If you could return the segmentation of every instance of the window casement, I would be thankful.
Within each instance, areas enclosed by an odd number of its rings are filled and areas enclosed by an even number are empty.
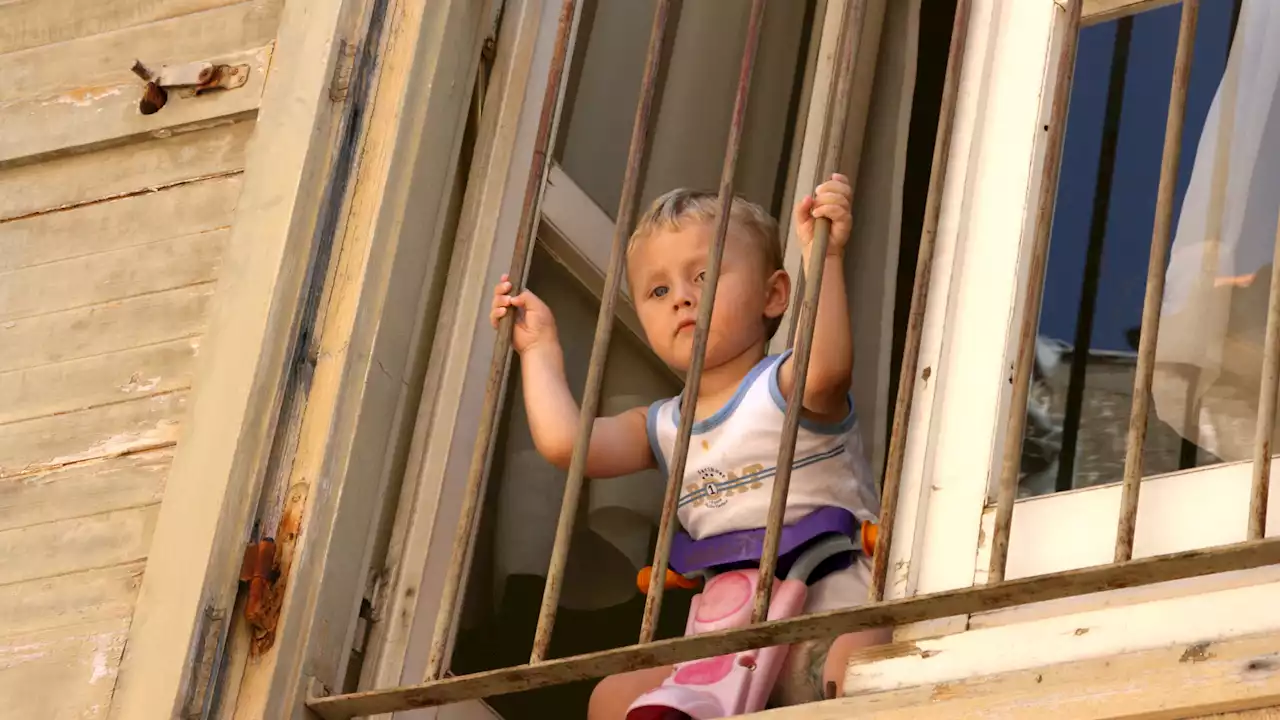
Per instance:
[[[985,581],[1011,393],[1010,382],[1023,310],[1039,194],[1039,166],[1046,152],[1048,118],[1056,73],[1057,50],[1067,29],[1066,10],[1060,2],[977,3],[969,52],[987,60],[986,79],[968,98],[982,103],[982,125],[968,135],[958,128],[952,178],[965,189],[951,194],[955,214],[944,213],[937,263],[951,272],[935,270],[921,363],[934,381],[922,377],[911,427],[919,428],[909,441],[900,512],[913,515],[917,537],[902,540],[894,559],[906,559],[891,584],[899,595],[932,592]],[[1144,477],[1132,557],[1140,558],[1243,541],[1252,472],[1251,462],[1240,460]],[[1113,482],[1057,494],[1021,498],[1015,505],[1006,578],[1019,578],[1112,562],[1121,488]],[[1183,168],[1213,163],[1214,138],[1200,139],[1201,157],[1196,157],[1194,137],[1183,141]],[[1231,64],[1219,95],[1232,92],[1237,64]],[[962,101],[960,124],[977,118],[977,108]],[[1147,10],[1160,4],[1133,2],[1129,11]],[[1267,535],[1280,530],[1273,511]],[[1243,33],[1250,13],[1247,1],[1239,32]],[[994,14],[986,24],[978,20],[984,9]],[[1160,10],[1164,15],[1179,13],[1181,5]],[[1252,417],[1243,434],[1252,440]]]
[[[887,597],[905,598],[992,583],[992,553],[1011,422],[1020,343],[1049,332],[1046,310],[1023,323],[1041,278],[1031,278],[1038,217],[1090,207],[1092,186],[1042,188],[1044,160],[1053,152],[1053,103],[1063,81],[1061,48],[1073,31],[1071,2],[977,2],[973,6],[966,63],[906,452]],[[1163,213],[1175,259],[1154,306],[1162,335],[1150,334],[1154,379],[1146,448],[1129,461],[1140,481],[1131,551],[1134,560],[1223,547],[1280,534],[1280,503],[1273,492],[1264,507],[1265,532],[1250,534],[1251,499],[1255,494],[1255,424],[1269,389],[1261,387],[1265,302],[1244,309],[1259,326],[1241,342],[1239,329],[1226,329],[1225,309],[1199,327],[1221,354],[1248,353],[1252,374],[1232,390],[1246,402],[1178,426],[1177,352],[1186,346],[1188,322],[1170,314],[1171,296],[1190,291],[1173,285],[1211,266],[1187,267],[1186,255],[1199,246],[1240,246],[1243,222],[1268,225],[1253,265],[1242,271],[1223,260],[1218,278],[1248,275],[1265,289],[1280,197],[1263,176],[1267,155],[1256,149],[1270,101],[1269,94],[1265,33],[1273,8],[1245,0],[1227,32],[1232,3],[1128,2],[1083,2],[1083,31],[1112,45],[1134,41],[1129,82],[1161,83],[1160,112],[1125,107],[1119,164],[1116,185],[1140,176],[1149,187],[1112,189],[1110,218],[1138,215],[1139,233],[1107,234],[1107,254],[1124,244],[1152,246],[1152,216]],[[891,693],[902,688],[961,682],[978,689],[980,677],[1054,665],[1078,678],[1100,666],[1068,665],[1089,660],[1157,664],[1159,652],[1280,629],[1269,610],[1280,595],[1280,570],[1262,567],[954,616],[898,628],[896,638],[913,646],[912,658],[855,660],[845,685],[852,693]],[[1091,403],[1106,401],[1105,393],[1129,395],[1112,418],[1096,412],[1078,431],[1114,434],[1105,472],[1081,480],[1079,462],[1101,463],[1077,450],[1075,475],[1061,492],[1027,486],[1028,474],[1015,465],[1023,484],[1012,504],[1004,579],[1011,582],[1125,561],[1117,547],[1126,452],[1137,353],[1104,350],[1071,357],[1097,370]],[[1092,103],[1094,114],[1070,118],[1093,131],[1066,129],[1065,155],[1100,152],[1096,134],[1108,85],[1121,73],[1088,56],[1075,57],[1072,102]],[[1232,458],[1170,467],[1169,435],[1204,444],[1214,430]],[[1159,707],[1196,707],[1216,696],[1204,691],[1196,702],[1170,691],[1178,681],[1141,681],[1123,692],[1170,693]],[[1186,117],[1186,134],[1163,153],[1168,189],[1156,200],[1167,108]],[[1060,217],[1053,227],[1053,247],[1085,249],[1088,234],[1063,232]],[[1081,275],[1048,256],[1048,283],[1077,284]],[[1143,288],[1148,271],[1146,250],[1118,282]],[[1205,33],[1234,33],[1229,63],[1222,42],[1211,44]],[[1237,700],[1215,686],[1222,705],[1275,702]],[[998,709],[1001,691],[972,690]],[[1126,317],[1138,325],[1142,298],[1139,292]],[[1138,133],[1148,135],[1145,156],[1133,149]],[[1149,696],[1126,707],[1130,713],[1153,705]],[[1126,312],[1100,300],[1097,314]],[[1091,714],[1062,705],[1053,712]],[[1193,77],[1191,108],[1185,96]],[[1096,165],[1083,172],[1092,183]],[[1100,40],[1081,47],[1096,52]],[[1230,312],[1241,314],[1239,296]]]

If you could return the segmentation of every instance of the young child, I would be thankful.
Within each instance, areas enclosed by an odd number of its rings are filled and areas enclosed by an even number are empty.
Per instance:
[[[793,386],[794,363],[789,352],[767,357],[766,348],[788,306],[791,286],[784,268],[777,223],[757,205],[734,199],[717,290],[678,515],[681,525],[695,539],[765,525],[786,403]],[[838,173],[795,207],[794,218],[807,267],[816,218],[828,218],[832,223],[785,520],[788,524],[823,505],[848,508],[861,520],[874,518],[879,508],[877,491],[860,443],[850,388],[853,353],[843,269],[844,251],[851,229],[851,187]],[[626,249],[630,294],[651,347],[660,358],[681,373],[690,365],[695,322],[720,205],[716,195],[681,189],[662,195],[640,219]],[[579,409],[566,382],[554,318],[548,307],[527,290],[515,295],[505,275],[496,288],[490,317],[494,325],[513,307],[521,311],[514,326],[513,346],[520,355],[525,406],[535,446],[548,461],[563,469],[570,463]],[[680,401],[678,397],[595,420],[584,476],[606,479],[656,467],[665,472],[675,445]],[[788,705],[821,699],[842,687],[847,658],[856,648],[887,641],[879,629],[794,646],[774,691],[774,703]],[[671,668],[656,668],[604,678],[593,691],[588,716],[594,720],[620,720],[636,697],[660,684]],[[851,568],[824,577],[810,587],[805,613],[862,604],[868,595],[869,565],[862,556]]]

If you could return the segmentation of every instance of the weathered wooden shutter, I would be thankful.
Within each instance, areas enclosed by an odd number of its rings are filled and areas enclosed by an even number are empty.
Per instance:
[[[149,716],[200,714],[201,643],[221,640],[200,618],[228,614],[235,592],[235,545],[242,544],[295,326],[342,100],[331,84],[341,45],[334,37],[356,3],[337,0],[260,0],[12,0],[0,3],[0,558],[0,690],[6,717],[89,718]],[[157,82],[167,99],[154,113],[141,110],[145,76]],[[130,660],[120,673],[127,643]]]

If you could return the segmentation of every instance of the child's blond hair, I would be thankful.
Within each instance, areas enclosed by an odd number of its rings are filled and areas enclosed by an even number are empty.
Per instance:
[[[667,192],[654,200],[640,217],[628,243],[628,257],[637,245],[658,232],[677,232],[688,222],[704,223],[713,228],[718,219],[721,204],[717,194],[706,191],[679,188]],[[741,232],[759,252],[767,276],[785,268],[777,221],[758,205],[735,195],[730,210],[730,229]],[[779,328],[781,317],[767,320],[767,339],[771,339]]]

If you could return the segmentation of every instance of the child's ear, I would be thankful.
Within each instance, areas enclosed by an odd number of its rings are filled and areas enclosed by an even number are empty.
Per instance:
[[[766,283],[766,295],[765,316],[772,319],[781,317],[787,310],[789,303],[791,291],[791,281],[787,272],[781,269],[774,272],[768,279]]]

